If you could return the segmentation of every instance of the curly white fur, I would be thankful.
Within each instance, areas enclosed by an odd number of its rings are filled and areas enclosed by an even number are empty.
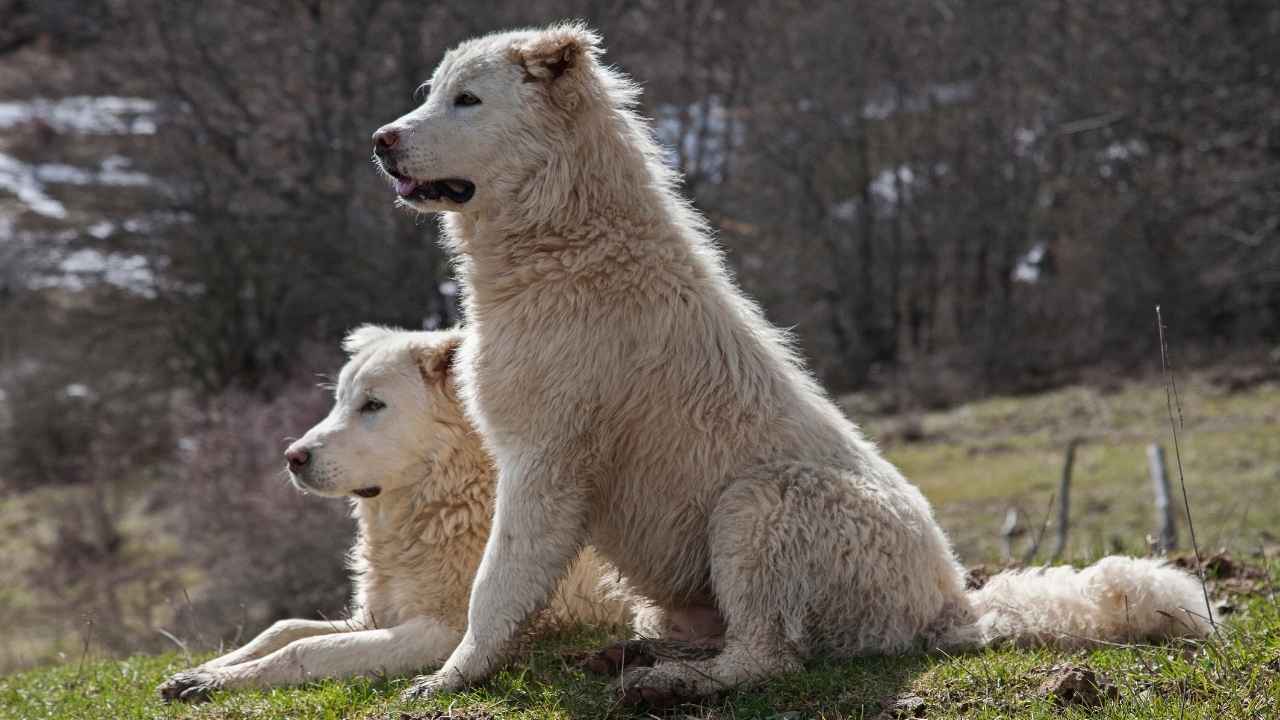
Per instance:
[[[355,588],[350,619],[340,621],[282,620],[239,649],[172,678],[160,687],[167,699],[197,699],[218,688],[259,688],[360,675],[399,674],[441,663],[454,648],[465,630],[469,591],[490,529],[495,480],[494,467],[459,406],[451,359],[463,336],[460,332],[407,332],[366,325],[350,334],[344,346],[352,356],[340,375],[331,414],[290,447],[308,449],[311,460],[293,476],[303,490],[333,497],[350,497],[359,532],[349,557]],[[623,601],[604,585],[605,565],[587,548],[551,598],[551,611],[562,620],[623,624],[630,616]],[[378,487],[376,498],[351,497],[354,490]],[[370,398],[386,406],[375,412],[360,411]]]
[[[991,644],[1005,642],[1023,645],[1048,644],[1063,647],[1086,647],[1101,642],[1128,642],[1155,641],[1176,637],[1202,637],[1212,629],[1198,580],[1160,560],[1111,556],[1079,571],[1068,566],[1005,572],[991,578],[982,588],[969,594],[977,619],[973,626],[977,635],[957,644]],[[960,636],[971,628],[961,627]]]
[[[467,409],[500,466],[495,524],[474,585],[466,635],[441,671],[416,683],[417,694],[464,686],[491,673],[523,619],[538,606],[580,548],[589,542],[619,568],[628,586],[651,603],[650,626],[692,625],[682,618],[722,615],[725,649],[711,660],[629,669],[618,686],[625,698],[649,700],[708,692],[777,674],[820,652],[846,656],[990,642],[1129,638],[1133,629],[1153,636],[1203,635],[1208,625],[1182,610],[1200,605],[1185,576],[1172,568],[1116,558],[1078,574],[1066,569],[998,577],[979,594],[966,593],[962,570],[925,497],[845,418],[808,373],[785,335],[735,286],[700,216],[681,199],[649,129],[631,109],[638,91],[623,75],[601,63],[599,37],[578,25],[478,37],[449,52],[433,75],[431,96],[422,106],[383,129],[400,140],[381,160],[403,177],[462,179],[476,184],[471,201],[403,199],[418,212],[445,212],[447,243],[457,254],[470,331],[460,354],[460,379]],[[1187,624],[1162,621],[1161,611],[1186,618]],[[464,92],[479,101],[460,106],[453,99]]]

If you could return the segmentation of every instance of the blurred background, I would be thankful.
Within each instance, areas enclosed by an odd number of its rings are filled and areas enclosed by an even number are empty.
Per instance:
[[[0,0],[0,558],[0,673],[93,651],[119,654],[241,641],[279,616],[340,616],[347,594],[343,557],[352,530],[345,505],[297,495],[281,478],[281,449],[325,413],[329,399],[317,384],[340,368],[339,338],[364,321],[430,329],[456,320],[448,263],[435,243],[435,223],[392,208],[392,192],[370,165],[370,132],[414,106],[413,91],[451,44],[487,31],[581,17],[605,34],[608,56],[644,86],[643,108],[686,181],[684,190],[712,220],[740,282],[777,324],[792,327],[815,373],[931,498],[967,562],[999,558],[999,543],[1047,527],[1066,445],[1079,440],[1068,560],[1118,550],[1143,553],[1153,523],[1144,447],[1169,435],[1154,308],[1161,304],[1185,402],[1184,459],[1205,543],[1273,553],[1280,474],[1280,7],[1268,0],[1114,2],[1110,0],[810,0],[346,1]]]

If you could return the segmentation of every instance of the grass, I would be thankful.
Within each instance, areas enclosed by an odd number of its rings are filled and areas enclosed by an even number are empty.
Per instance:
[[[1000,649],[954,657],[931,655],[811,663],[806,670],[699,705],[679,707],[668,717],[745,718],[878,718],[883,700],[913,694],[923,700],[923,718],[1261,718],[1280,717],[1280,611],[1274,589],[1280,580],[1280,544],[1272,534],[1280,524],[1280,385],[1264,384],[1236,394],[1217,389],[1204,375],[1180,383],[1186,417],[1182,456],[1202,550],[1231,549],[1237,558],[1268,558],[1270,580],[1248,583],[1235,603],[1240,609],[1220,640],[1197,645],[1110,648],[1078,653]],[[1168,443],[1163,388],[1155,381],[1123,385],[1108,391],[1078,386],[1030,397],[997,398],[918,416],[877,416],[858,409],[860,398],[847,398],[850,411],[912,480],[924,489],[967,562],[991,561],[998,557],[998,529],[1008,507],[1017,507],[1034,535],[1056,487],[1066,441],[1081,436],[1071,497],[1071,533],[1067,557],[1079,563],[1115,551],[1146,553],[1145,535],[1154,527],[1144,449],[1152,441]],[[172,654],[116,660],[85,657],[64,644],[61,664],[0,678],[0,719],[159,718],[247,719],[252,718],[388,718],[395,720],[519,718],[644,718],[647,713],[608,704],[605,680],[585,675],[565,657],[607,641],[605,630],[580,628],[541,637],[510,667],[478,690],[422,704],[402,705],[396,697],[409,680],[325,682],[296,689],[219,693],[209,705],[161,705],[153,688],[169,674],[199,661]],[[1053,666],[1084,665],[1105,674],[1118,693],[1098,708],[1058,707],[1039,690]],[[30,514],[34,497],[0,502],[0,528],[16,527],[9,507]],[[7,578],[0,592],[15,607],[25,607],[30,600]],[[10,557],[23,557],[18,534],[5,533],[0,542]],[[18,626],[5,639],[31,636]],[[1188,542],[1184,523],[1179,540]]]
[[[1059,481],[1065,448],[1071,437],[1081,437],[1071,488],[1071,526],[1066,556],[1079,562],[1117,552],[1146,553],[1146,535],[1156,530],[1151,485],[1147,472],[1146,445],[1157,441],[1166,447],[1171,473],[1175,473],[1163,387],[1156,380],[1129,383],[1109,392],[1081,385],[1029,397],[1002,397],[908,418],[867,416],[856,411],[857,397],[846,402],[872,438],[886,438],[885,453],[930,499],[962,558],[975,562],[999,557],[999,529],[1008,508],[1017,507],[1031,535],[1038,531]],[[1251,552],[1276,542],[1280,523],[1280,385],[1271,382],[1235,394],[1216,388],[1205,375],[1197,375],[1179,383],[1187,418],[1181,452],[1199,540],[1203,548]],[[913,426],[915,441],[901,441],[903,423]],[[1190,547],[1185,521],[1179,527],[1181,546]]]
[[[1000,649],[956,656],[938,654],[811,663],[805,671],[788,674],[756,689],[733,692],[707,703],[679,707],[665,714],[676,718],[874,718],[881,714],[882,701],[913,694],[923,702],[922,717],[944,720],[967,718],[1151,718],[1280,718],[1280,603],[1263,592],[1246,599],[1219,641],[1182,645],[1117,647],[1081,652]],[[646,718],[649,712],[610,705],[604,679],[583,674],[566,655],[595,647],[607,639],[601,631],[583,628],[551,634],[532,643],[530,651],[489,683],[473,691],[421,703],[401,704],[397,696],[408,680],[323,682],[300,688],[216,694],[212,703],[194,706],[161,704],[153,690],[168,674],[189,666],[188,660],[175,655],[136,657],[121,662],[94,660],[0,678],[0,719],[63,720],[86,718],[187,718],[208,720],[381,718],[419,720],[452,716],[465,719]],[[1095,708],[1055,705],[1053,697],[1039,691],[1056,665],[1092,667],[1117,689],[1115,697]],[[1273,567],[1272,582],[1280,578],[1280,567]]]

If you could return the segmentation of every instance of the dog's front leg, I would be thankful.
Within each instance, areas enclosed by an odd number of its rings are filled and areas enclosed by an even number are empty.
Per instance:
[[[362,675],[406,673],[439,662],[456,646],[460,632],[432,618],[418,617],[395,627],[312,636],[297,640],[261,658],[228,666],[198,669],[175,674],[157,689],[165,701],[195,702],[207,700],[213,691],[223,689],[265,688],[292,685],[328,678],[347,678]]]
[[[405,693],[406,700],[462,688],[487,677],[501,660],[507,647],[528,617],[545,604],[556,584],[581,549],[586,532],[586,496],[566,476],[534,463],[506,463],[500,472],[494,520],[482,560],[472,588],[467,629],[462,640],[443,667],[433,675],[419,677]]]
[[[297,640],[313,636],[356,631],[364,628],[357,620],[323,621],[296,619],[288,619],[276,622],[243,647],[202,664],[199,668],[205,670],[231,666],[263,657]]]

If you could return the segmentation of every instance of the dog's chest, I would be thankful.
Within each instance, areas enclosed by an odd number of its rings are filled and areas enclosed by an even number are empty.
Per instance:
[[[573,431],[591,411],[593,388],[600,383],[592,374],[592,365],[599,361],[600,348],[592,346],[591,338],[566,326],[548,322],[539,328],[518,320],[488,322],[467,341],[461,356],[460,378],[466,390],[464,394],[469,412],[488,441],[503,446],[517,446],[531,443],[544,444],[553,438]]]

